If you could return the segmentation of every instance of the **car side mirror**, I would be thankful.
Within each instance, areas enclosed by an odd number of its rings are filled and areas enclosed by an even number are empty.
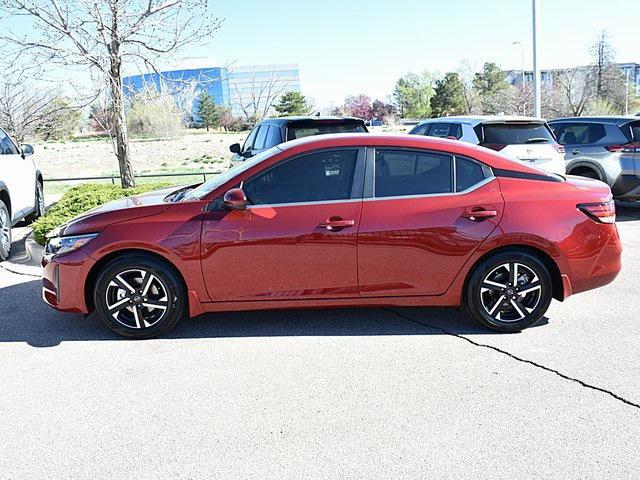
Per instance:
[[[32,145],[28,144],[22,144],[21,147],[21,152],[23,156],[29,156],[34,154],[34,149]]]
[[[232,153],[239,154],[241,153],[241,147],[239,143],[235,143],[235,144],[230,145],[229,149]]]
[[[223,197],[223,207],[227,210],[245,210],[248,204],[247,198],[244,192],[241,188],[232,188],[225,193]]]

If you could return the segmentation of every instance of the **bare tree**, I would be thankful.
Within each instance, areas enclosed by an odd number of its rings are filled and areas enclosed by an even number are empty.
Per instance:
[[[554,80],[560,93],[560,96],[569,116],[582,116],[587,109],[596,91],[596,83],[591,68],[572,68],[560,71],[555,76]]]
[[[251,124],[257,123],[267,116],[274,105],[278,101],[282,94],[288,91],[291,81],[281,75],[273,68],[268,76],[257,76],[254,68],[250,73],[250,78],[246,84],[234,82],[234,90],[239,106],[246,121]]]
[[[13,48],[9,54],[15,58],[30,59],[36,65],[46,65],[50,68],[57,67],[68,67],[90,71],[101,79],[100,86],[106,93],[114,118],[113,130],[115,150],[119,165],[122,187],[133,187],[135,183],[130,158],[122,75],[123,68],[132,65],[142,66],[148,71],[158,71],[157,66],[158,59],[174,54],[186,46],[205,41],[219,28],[221,22],[208,14],[208,0],[0,0],[0,10],[12,16],[27,16],[32,20],[33,30],[26,36],[7,30],[0,36],[0,40]]]

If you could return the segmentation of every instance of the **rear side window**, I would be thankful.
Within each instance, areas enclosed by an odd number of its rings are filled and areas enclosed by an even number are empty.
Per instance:
[[[320,152],[291,159],[277,165],[260,174],[243,184],[243,189],[251,202],[258,205],[338,200],[350,199],[351,195],[358,150],[333,150]]]
[[[376,151],[375,166],[375,197],[384,197],[446,193],[452,193],[452,159],[449,155],[388,149],[380,149]]]
[[[563,145],[580,145],[593,144],[605,137],[606,133],[604,125],[596,123],[563,123],[555,126],[554,130],[559,143]]]
[[[457,157],[455,158],[456,174],[456,192],[464,191],[481,182],[490,175],[490,168],[466,158]]]
[[[319,122],[309,124],[297,125],[293,124],[288,127],[287,132],[287,140],[291,140],[310,136],[335,133],[363,133],[367,132],[366,128],[363,123],[357,122],[351,122],[347,123],[343,122],[331,122],[323,123]]]
[[[458,139],[462,136],[460,124],[440,123],[433,123],[428,133],[429,136],[444,138],[449,137],[453,137]]]
[[[482,144],[510,145],[519,144],[555,142],[553,135],[545,124],[529,123],[525,122],[521,123],[487,124],[482,125]]]

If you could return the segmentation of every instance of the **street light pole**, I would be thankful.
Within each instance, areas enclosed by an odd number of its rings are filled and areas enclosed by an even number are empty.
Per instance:
[[[538,63],[537,52],[537,42],[539,35],[538,25],[539,5],[539,0],[532,0],[533,42],[533,71],[534,93],[534,107],[535,117],[541,117],[541,77]]]
[[[521,81],[522,99],[522,103],[523,115],[526,116],[526,109],[525,86],[525,70],[524,51],[523,44],[519,41],[515,41],[511,43],[514,45],[518,45],[520,49],[521,57]]]

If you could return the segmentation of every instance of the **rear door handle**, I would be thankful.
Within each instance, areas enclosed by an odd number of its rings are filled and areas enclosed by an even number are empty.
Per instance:
[[[579,155],[581,153],[580,150],[576,149],[575,148],[572,152],[573,155]]]
[[[344,228],[353,227],[355,224],[355,220],[346,220],[339,217],[330,217],[324,222],[317,225],[321,228],[325,228],[331,231],[336,231],[340,230]]]
[[[477,209],[479,210],[470,210],[463,213],[461,217],[469,219],[469,220],[478,222],[489,218],[497,216],[497,211],[493,210]]]

